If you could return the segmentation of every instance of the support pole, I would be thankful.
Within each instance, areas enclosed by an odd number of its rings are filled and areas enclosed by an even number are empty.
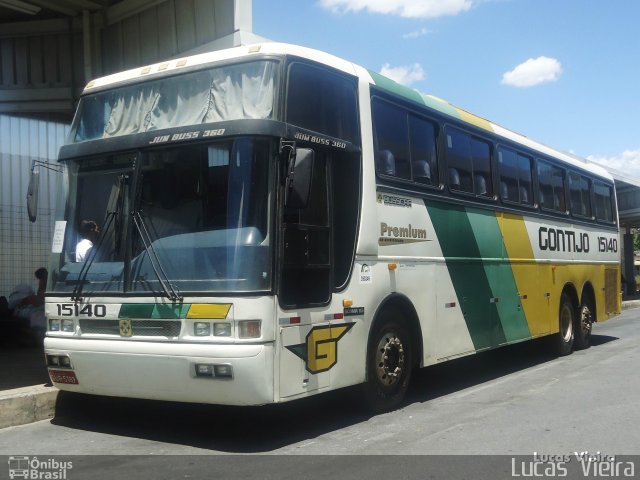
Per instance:
[[[83,10],[83,18],[82,16],[83,24],[83,45],[84,67],[84,72],[85,86],[92,78],[92,64],[91,41],[91,18],[90,14],[88,10]]]

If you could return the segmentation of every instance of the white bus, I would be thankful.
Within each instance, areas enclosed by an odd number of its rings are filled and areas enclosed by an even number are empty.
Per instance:
[[[55,230],[46,309],[49,325],[44,347],[51,380],[61,390],[111,396],[236,405],[255,405],[286,401],[362,383],[370,407],[379,411],[396,407],[404,396],[413,369],[536,337],[550,336],[561,355],[589,345],[592,322],[606,320],[620,311],[620,278],[617,215],[613,179],[602,169],[540,144],[430,96],[420,94],[368,70],[325,53],[290,45],[264,43],[159,63],[94,80],[84,89],[67,144],[59,152],[67,180]],[[82,237],[93,244],[83,259]]]

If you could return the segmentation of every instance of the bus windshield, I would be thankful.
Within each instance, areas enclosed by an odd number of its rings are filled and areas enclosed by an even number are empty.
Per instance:
[[[65,226],[64,245],[60,253],[54,253],[51,291],[56,292],[133,292],[163,294],[168,289],[180,292],[209,292],[218,293],[264,291],[271,289],[269,222],[269,141],[242,138],[220,143],[194,145],[70,161],[69,199],[64,217],[56,224]]]

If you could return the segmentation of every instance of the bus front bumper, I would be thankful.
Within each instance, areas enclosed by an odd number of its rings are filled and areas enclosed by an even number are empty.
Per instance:
[[[55,386],[61,390],[83,393],[112,396],[172,401],[232,405],[260,405],[274,402],[274,349],[273,344],[235,344],[223,345],[105,340],[83,340],[71,338],[47,337],[45,341],[45,354],[48,360],[52,355],[62,361],[66,355],[70,361],[70,368],[48,365],[49,373]]]

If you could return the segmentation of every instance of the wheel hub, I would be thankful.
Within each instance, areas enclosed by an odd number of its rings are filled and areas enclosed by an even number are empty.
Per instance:
[[[560,321],[560,326],[561,330],[560,333],[565,343],[566,342],[570,342],[573,334],[573,321],[570,307],[564,305],[561,310]]]
[[[580,322],[583,333],[589,333],[592,328],[593,320],[590,309],[586,306],[582,307]]]
[[[385,335],[380,341],[376,353],[376,373],[379,381],[383,384],[389,386],[398,382],[403,372],[405,361],[404,349],[401,341],[395,334]]]

